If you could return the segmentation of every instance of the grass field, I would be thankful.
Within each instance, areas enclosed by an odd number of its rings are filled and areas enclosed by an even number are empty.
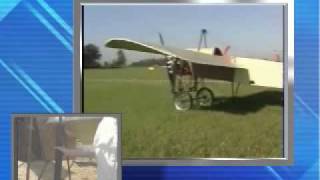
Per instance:
[[[123,112],[122,129],[122,144],[123,158],[165,158],[188,157],[282,157],[283,148],[282,131],[282,113],[281,90],[249,86],[241,86],[237,98],[232,99],[230,84],[218,82],[207,85],[214,91],[217,101],[211,109],[195,109],[185,112],[177,112],[174,107],[165,70],[160,67],[151,72],[145,68],[99,69],[88,69],[84,71],[84,112],[91,113]]]

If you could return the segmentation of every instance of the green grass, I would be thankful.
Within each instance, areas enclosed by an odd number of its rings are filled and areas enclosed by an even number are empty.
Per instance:
[[[99,70],[87,69],[84,73],[84,112],[89,113],[123,112],[122,131],[122,144],[123,158],[166,158],[189,157],[282,157],[282,113],[281,94],[280,90],[249,86],[241,86],[237,98],[231,99],[230,83],[213,82],[208,85],[214,92],[217,99],[216,104],[210,109],[195,109],[185,112],[179,112],[175,110],[166,75],[165,69],[159,67],[152,71],[142,68],[103,69]]]

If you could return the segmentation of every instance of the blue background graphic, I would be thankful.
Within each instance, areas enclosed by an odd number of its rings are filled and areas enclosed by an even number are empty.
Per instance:
[[[0,0],[0,7],[0,130],[0,179],[11,179],[11,154],[10,119],[12,113],[72,113],[72,70],[73,62],[72,58],[73,48],[72,42],[73,34],[73,12],[72,1],[42,0]],[[294,164],[289,166],[229,167],[208,166],[204,167],[149,167],[137,166],[123,167],[123,179],[160,179],[164,180],[183,179],[279,179],[319,179],[319,103],[319,53],[319,23],[319,5],[317,0],[295,0],[295,73],[294,96]]]

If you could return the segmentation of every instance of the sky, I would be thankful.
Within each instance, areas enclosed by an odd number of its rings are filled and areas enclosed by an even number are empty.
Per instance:
[[[126,38],[137,41],[148,42],[160,44],[158,33],[162,34],[166,45],[183,49],[190,48],[197,48],[200,37],[201,28],[207,30],[207,37],[208,47],[219,47],[223,49],[228,45],[232,46],[229,53],[233,56],[256,58],[271,59],[273,54],[277,53],[281,54],[283,50],[283,17],[282,6],[278,5],[86,5],[84,8],[84,44],[92,43],[98,46],[102,54],[101,60],[109,62],[116,57],[117,50],[104,47],[105,42],[111,38]],[[147,58],[157,57],[161,56],[129,51],[124,51],[129,62],[132,62]]]

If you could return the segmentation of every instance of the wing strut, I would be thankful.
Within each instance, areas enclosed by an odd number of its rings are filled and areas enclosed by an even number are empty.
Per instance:
[[[236,82],[232,82],[231,88],[232,90],[232,97],[233,97],[237,96],[239,90],[240,84],[241,83]]]

